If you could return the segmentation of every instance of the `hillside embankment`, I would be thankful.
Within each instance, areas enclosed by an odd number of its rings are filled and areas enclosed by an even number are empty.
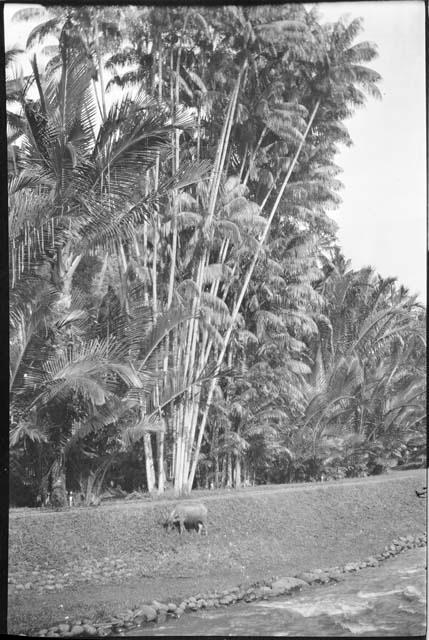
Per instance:
[[[189,500],[201,500],[208,507],[208,536],[164,531],[162,523],[173,506],[169,500],[120,502],[95,508],[75,508],[57,512],[31,509],[12,509],[9,518],[9,572],[8,633],[21,633],[74,619],[101,620],[121,611],[155,600],[174,603],[188,596],[212,589],[227,589],[259,580],[352,562],[380,552],[398,536],[423,533],[426,529],[426,501],[417,499],[414,491],[426,483],[426,470],[397,472],[370,478],[321,483],[257,487],[244,490],[207,494],[193,493]]]

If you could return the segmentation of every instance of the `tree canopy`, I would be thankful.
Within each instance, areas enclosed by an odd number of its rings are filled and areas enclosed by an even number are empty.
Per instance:
[[[379,75],[370,65],[377,55],[375,44],[357,39],[364,28],[360,18],[323,24],[316,9],[299,4],[212,7],[54,6],[45,10],[45,20],[31,31],[24,50],[6,51],[11,354],[10,363],[10,439],[13,500],[25,502],[60,479],[64,488],[86,494],[102,490],[108,480],[122,483],[127,492],[141,488],[163,492],[169,482],[178,494],[199,486],[221,486],[254,482],[280,482],[375,473],[398,464],[425,464],[425,309],[395,279],[382,279],[372,267],[353,270],[338,246],[331,210],[341,205],[340,168],[335,163],[339,145],[352,144],[345,122],[369,99],[380,98]],[[27,55],[32,72],[25,77],[19,63]],[[29,18],[27,8],[17,11],[15,20]]]

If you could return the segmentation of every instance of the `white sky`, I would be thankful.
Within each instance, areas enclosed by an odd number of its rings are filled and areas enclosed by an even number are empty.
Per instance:
[[[338,238],[345,256],[351,259],[353,268],[371,265],[384,277],[394,276],[413,293],[418,293],[421,301],[426,302],[426,145],[425,68],[424,30],[425,26],[425,8],[422,0],[385,1],[373,0],[365,2],[354,0],[350,2],[324,3],[319,4],[322,16],[329,22],[347,14],[352,18],[360,16],[364,18],[364,30],[358,40],[370,40],[378,45],[379,56],[369,65],[381,74],[383,81],[380,87],[383,95],[383,101],[371,100],[346,123],[355,144],[349,149],[343,148],[337,159],[337,164],[344,169],[340,177],[345,186],[342,193],[343,205],[332,215],[339,225]],[[34,23],[15,25],[9,19],[18,8],[32,6],[5,4],[5,48],[23,44]]]
[[[383,277],[397,276],[399,283],[409,287],[411,293],[418,293],[421,301],[426,302],[426,183],[427,177],[426,156],[425,55],[425,8],[423,2],[409,0],[380,2],[375,0],[366,2],[320,3],[320,11],[327,20],[334,20],[345,14],[364,18],[364,31],[358,40],[370,40],[378,45],[379,56],[369,65],[381,74],[383,81],[380,86],[383,96],[383,101],[368,99],[367,105],[345,123],[355,144],[349,149],[343,148],[336,162],[345,171],[340,177],[345,186],[342,206],[332,214],[339,225],[339,242],[346,257],[351,259],[354,269],[372,264]]]

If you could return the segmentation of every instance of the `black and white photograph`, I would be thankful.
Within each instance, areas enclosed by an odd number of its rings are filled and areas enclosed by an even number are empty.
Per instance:
[[[8,210],[9,428],[5,443],[6,511],[4,616],[8,636],[69,638],[185,636],[230,637],[427,637],[427,430],[426,417],[427,159],[426,34],[429,6],[422,0],[350,0],[346,2],[154,3],[4,4],[4,192]]]

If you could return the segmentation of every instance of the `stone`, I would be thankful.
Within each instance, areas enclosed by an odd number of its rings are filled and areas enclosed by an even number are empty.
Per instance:
[[[163,610],[160,610],[157,615],[156,621],[159,625],[160,624],[164,623],[167,619],[167,612]]]
[[[79,625],[74,625],[71,629],[70,631],[73,637],[74,636],[79,635],[83,633],[84,631],[84,630],[83,626]]]
[[[266,586],[262,586],[258,588],[256,592],[257,597],[260,597],[265,598],[271,595],[272,595],[272,590],[270,587]]]
[[[298,578],[292,577],[282,577],[272,583],[271,589],[277,595],[281,595],[286,593],[290,593],[294,591],[300,590],[303,588],[308,587],[308,583],[304,580]]]
[[[125,621],[123,627],[127,629],[134,627],[135,625],[133,621]]]
[[[163,611],[166,612],[169,610],[169,606],[163,603],[162,603],[155,600],[150,604],[156,609],[157,612]]]
[[[150,622],[156,620],[157,614],[156,610],[152,607],[148,605],[143,605],[139,608],[139,612],[141,616],[142,615],[144,620],[148,622]]]
[[[346,572],[347,571],[358,571],[360,567],[358,562],[352,562],[345,565]]]
[[[231,604],[233,599],[232,598],[230,595],[226,595],[218,600],[221,605],[227,605]]]
[[[70,625],[67,623],[62,623],[58,625],[58,630],[61,634],[62,633],[70,631]]]
[[[172,613],[176,612],[177,608],[177,605],[173,603],[168,603],[167,607],[167,611],[170,613]]]
[[[335,582],[339,582],[345,579],[344,578],[344,577],[340,571],[336,570],[332,570],[327,573],[328,579]]]
[[[199,608],[196,602],[190,602],[186,605],[186,609],[188,610],[195,611]]]
[[[185,609],[180,606],[176,608],[175,615],[178,619],[179,618],[183,615]]]
[[[368,557],[366,561],[368,566],[373,567],[374,567],[378,566],[379,562],[375,557],[371,556],[372,557]]]
[[[311,571],[313,572],[303,572],[296,575],[295,579],[299,580],[308,584],[311,584],[315,583],[320,582],[321,574],[316,572]]]
[[[95,627],[91,624],[87,623],[88,624],[84,624],[83,627],[85,634],[91,636],[95,636],[97,633],[97,631]]]

